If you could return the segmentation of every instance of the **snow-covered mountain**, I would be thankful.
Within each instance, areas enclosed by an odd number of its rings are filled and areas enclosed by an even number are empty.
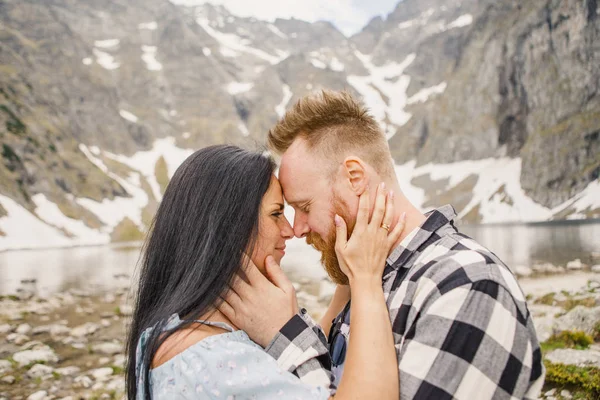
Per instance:
[[[347,89],[362,97],[387,133],[404,190],[423,210],[452,202],[464,223],[508,222],[600,217],[600,53],[592,44],[600,33],[597,5],[585,7],[579,1],[530,1],[526,7],[510,1],[464,0],[403,0],[387,18],[375,18],[359,33],[348,39],[329,22],[310,23],[296,19],[268,21],[237,17],[219,5],[183,6],[164,0],[110,0],[103,3],[56,0],[50,4],[26,0],[4,0],[0,6],[0,134],[2,138],[2,162],[0,166],[0,249],[94,244],[142,239],[171,174],[194,149],[216,143],[232,143],[251,148],[262,145],[267,130],[297,98],[320,88]]]

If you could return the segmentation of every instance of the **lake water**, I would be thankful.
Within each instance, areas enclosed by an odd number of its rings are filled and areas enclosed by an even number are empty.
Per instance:
[[[25,286],[35,290],[42,295],[74,288],[89,290],[100,290],[113,288],[117,286],[127,286],[136,269],[139,256],[139,247],[131,246],[102,246],[28,251],[12,251],[0,253],[0,295],[13,294],[20,287]],[[462,226],[459,230],[471,236],[493,251],[510,266],[524,265],[529,266],[539,262],[549,262],[555,265],[564,265],[569,261],[578,258],[587,263],[591,262],[593,253],[600,253],[600,221],[587,221],[583,222],[569,221],[538,224]],[[301,240],[295,239],[288,243],[288,250],[282,264],[292,280],[298,281],[303,278],[314,279],[322,279],[325,275],[319,264],[319,254]]]

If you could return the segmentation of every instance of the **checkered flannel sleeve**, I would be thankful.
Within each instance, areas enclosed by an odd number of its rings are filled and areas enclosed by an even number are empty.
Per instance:
[[[400,399],[461,399],[535,399],[543,384],[544,372],[540,361],[541,355],[532,322],[524,303],[514,297],[515,290],[521,291],[518,287],[512,288],[493,280],[484,279],[470,280],[468,271],[460,269],[454,271],[453,278],[442,281],[420,277],[413,304],[399,313],[419,312],[411,325],[403,328],[405,335],[397,337],[396,349],[399,362]]]
[[[270,355],[275,359],[280,367],[298,376],[302,382],[312,385],[329,388],[331,395],[335,394],[334,380],[331,371],[331,361],[326,338],[322,330],[303,309],[294,316],[278,333],[265,350]]]

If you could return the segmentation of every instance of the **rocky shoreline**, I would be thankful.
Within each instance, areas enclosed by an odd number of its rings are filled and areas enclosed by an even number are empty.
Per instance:
[[[110,292],[98,293],[85,290],[72,290],[41,297],[25,289],[30,282],[23,282],[24,289],[14,295],[0,296],[0,400],[99,399],[120,399],[124,397],[124,349],[125,335],[131,313],[131,292],[128,286],[129,276],[119,276],[121,285]],[[600,399],[600,265],[585,265],[577,260],[563,267],[549,265],[527,269],[520,267],[515,268],[528,299],[542,348],[548,373],[543,399]],[[316,319],[321,317],[336,287],[326,280],[299,279],[295,284],[300,305],[307,308]],[[598,261],[600,255],[596,254],[592,257]]]

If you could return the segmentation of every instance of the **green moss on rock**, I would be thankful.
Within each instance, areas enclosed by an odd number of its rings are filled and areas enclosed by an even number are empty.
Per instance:
[[[581,350],[587,349],[593,342],[593,338],[589,335],[582,331],[563,331],[558,334],[554,334],[546,341],[540,344],[541,348],[545,352],[561,348],[571,348]]]
[[[594,400],[600,398],[600,369],[593,367],[579,367],[572,365],[568,365],[557,363],[553,363],[545,359],[546,375],[545,382],[547,387],[555,387],[561,389],[567,389],[572,391],[575,398]]]

